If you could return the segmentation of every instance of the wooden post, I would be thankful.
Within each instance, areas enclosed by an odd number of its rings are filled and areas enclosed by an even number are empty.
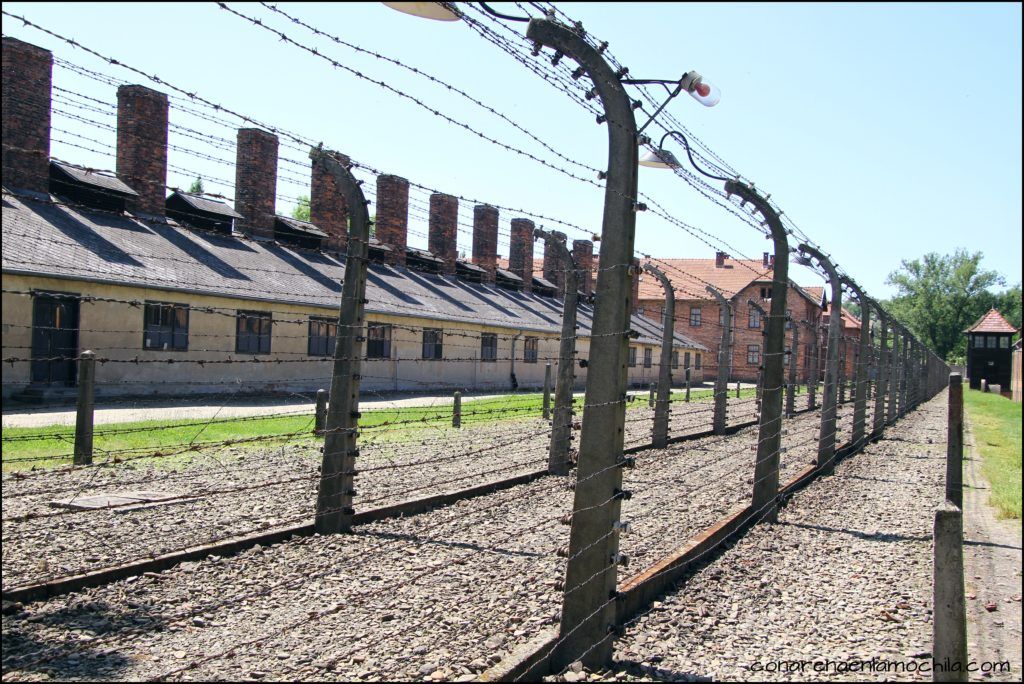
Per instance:
[[[76,418],[73,465],[88,465],[92,463],[93,451],[94,395],[95,375],[95,354],[91,351],[83,351],[79,357],[77,411]]]
[[[946,469],[946,500],[961,508],[963,503],[963,484],[962,480],[963,462],[963,387],[961,373],[950,373],[949,381],[947,444]]]
[[[314,434],[318,435],[322,435],[326,424],[327,406],[328,392],[324,389],[318,389],[316,395],[315,418],[315,427]]]
[[[453,407],[452,426],[455,428],[461,428],[461,402],[462,396],[460,391],[455,391],[453,399]]]

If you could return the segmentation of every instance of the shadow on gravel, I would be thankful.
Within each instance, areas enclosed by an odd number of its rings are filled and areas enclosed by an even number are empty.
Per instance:
[[[106,640],[111,635],[136,631],[164,631],[165,620],[151,613],[160,607],[143,606],[128,610],[113,607],[104,602],[84,600],[51,612],[42,612],[46,604],[40,604],[40,612],[34,613],[22,610],[5,615],[3,619],[3,674],[5,681],[11,672],[38,673],[60,680],[92,679],[101,681],[108,680],[133,664],[132,660],[114,651]]]
[[[857,480],[879,482],[891,484],[895,484],[908,485],[916,488],[920,483],[915,481],[884,478],[869,477],[857,475],[850,475],[846,474],[840,475],[838,474],[833,476],[837,479],[853,479]]]
[[[964,546],[972,546],[996,548],[1000,548],[1012,550],[1021,551],[1023,547],[1017,546],[990,542],[976,541],[965,539],[964,538],[963,543]]]
[[[816,530],[831,533],[838,533],[865,540],[890,543],[895,542],[932,542],[932,536],[930,535],[915,537],[895,534],[888,534],[881,532],[873,533],[869,533],[861,531],[818,525],[790,522],[781,522],[777,525]]]
[[[425,545],[434,545],[449,548],[457,548],[481,551],[507,556],[541,558],[550,555],[544,553],[502,549],[497,547],[483,546],[466,542],[455,542],[427,539],[417,535],[408,534],[377,532],[365,532],[361,531],[357,533],[363,536],[386,539],[410,541]]]
[[[613,670],[617,672],[625,672],[631,675],[640,677],[648,681],[681,682],[710,682],[715,681],[710,677],[689,672],[685,673],[673,670],[662,668],[642,662],[631,660],[614,660]]]

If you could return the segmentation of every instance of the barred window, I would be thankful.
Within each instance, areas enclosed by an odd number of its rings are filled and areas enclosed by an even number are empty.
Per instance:
[[[770,300],[772,297],[772,287],[761,287],[760,290],[761,300]]]
[[[497,335],[493,333],[483,333],[481,336],[481,361],[488,362],[495,362],[497,358]]]
[[[367,329],[367,336],[366,357],[369,359],[391,359],[392,324],[369,323]]]
[[[644,348],[644,368],[652,368],[652,349],[648,347],[649,348]]]
[[[189,305],[155,302],[146,302],[144,313],[144,336],[143,349],[184,351],[188,350]]]
[[[754,344],[756,345],[747,345],[747,363],[753,365],[760,365],[760,345]]]
[[[692,327],[701,327],[702,307],[691,307],[690,312],[689,325]]]
[[[538,359],[538,337],[526,337],[524,340],[524,363],[537,363]]]
[[[267,354],[271,352],[271,341],[272,319],[271,314],[267,312],[249,311],[238,311],[236,321],[236,353]]]
[[[749,311],[748,328],[761,328],[761,314],[759,310],[755,308],[751,307]]]
[[[636,367],[637,363],[637,350],[635,346],[629,346],[628,365],[630,367]]]
[[[336,321],[328,318],[311,318],[309,322],[308,341],[308,356],[329,356],[333,355],[336,344],[338,326]]]
[[[443,329],[424,328],[422,335],[422,358],[428,360],[439,360],[443,359]]]

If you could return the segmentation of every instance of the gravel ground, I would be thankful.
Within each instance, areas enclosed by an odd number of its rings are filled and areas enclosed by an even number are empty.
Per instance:
[[[19,474],[9,473],[3,476],[3,585],[8,588],[77,574],[229,538],[308,522],[316,500],[320,448],[308,439],[301,444],[288,444],[264,450],[229,448],[166,460],[149,459],[87,468],[65,468]],[[406,430],[405,442],[381,441],[382,429],[368,429],[361,435],[357,507],[363,510],[466,488],[546,468],[550,425],[541,419],[529,419],[512,422],[468,425],[462,429],[427,427]],[[79,511],[52,508],[50,501],[133,490],[156,490],[182,499],[158,506]],[[671,435],[691,434],[710,428],[710,402],[672,404]],[[627,412],[627,446],[649,444],[654,410],[641,406]],[[728,406],[746,421],[753,399],[732,400]]]
[[[256,548],[228,558],[211,558],[23,607],[11,607],[3,617],[4,679],[137,679],[165,675],[190,679],[321,679],[344,680],[468,679],[558,620],[561,596],[553,587],[564,575],[564,562],[555,551],[568,542],[568,528],[558,520],[571,509],[572,493],[561,478],[547,478],[413,517],[362,525],[353,535],[295,539],[263,549]],[[635,561],[629,570],[636,573],[708,526],[750,495],[756,427],[725,437],[710,437],[637,454],[637,468],[627,471],[625,485],[634,495],[621,509],[635,531],[621,540],[621,550]],[[805,414],[789,422],[782,477],[788,480],[813,457],[815,414]]]
[[[931,680],[931,673],[815,672],[809,663],[803,671],[775,672],[758,670],[779,661],[846,661],[877,658],[913,665],[929,663],[931,643],[931,532],[934,508],[944,497],[946,395],[940,394],[863,452],[838,464],[834,475],[819,480],[795,496],[781,512],[779,524],[758,526],[686,582],[685,586],[663,597],[628,627],[625,636],[616,642],[616,669],[592,675],[572,668],[556,680],[613,679],[677,681],[868,679]]]

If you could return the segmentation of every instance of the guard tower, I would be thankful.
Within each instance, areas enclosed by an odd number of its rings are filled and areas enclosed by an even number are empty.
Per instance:
[[[1018,331],[993,307],[972,326],[964,331],[968,336],[967,363],[967,371],[970,389],[980,389],[981,380],[985,379],[988,384],[999,384],[1001,391],[1009,391],[1010,385],[1012,354],[1012,338]]]

